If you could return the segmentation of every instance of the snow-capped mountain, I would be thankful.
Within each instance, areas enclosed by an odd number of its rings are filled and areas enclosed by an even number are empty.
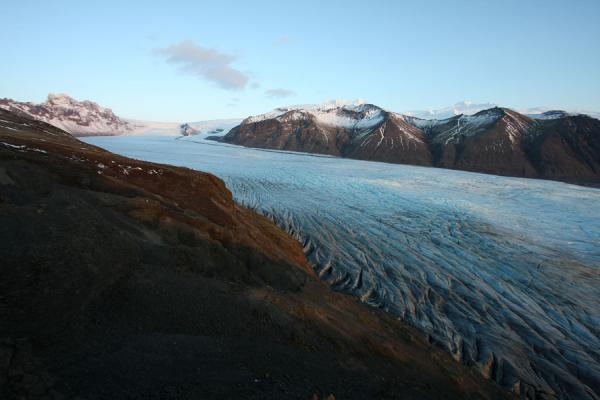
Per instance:
[[[115,115],[111,109],[103,107],[91,101],[78,101],[65,94],[49,94],[46,101],[42,103],[19,102],[11,99],[0,99],[0,108],[27,116],[50,124],[66,131],[75,136],[152,135],[171,135],[175,136],[205,133],[218,133],[218,128],[223,132],[240,123],[241,119],[225,119],[182,123],[176,122],[157,122],[126,119]]]
[[[282,121],[312,119],[319,124],[327,126],[333,126],[343,128],[353,128],[370,127],[378,124],[383,118],[383,110],[378,107],[368,104],[355,104],[339,106],[334,103],[326,103],[321,105],[309,105],[285,107],[278,108],[269,113],[264,114],[247,118],[244,122],[252,123],[270,119],[277,119]]]
[[[402,115],[389,112],[371,104],[352,104],[338,105],[333,102],[315,106],[298,106],[278,108],[269,113],[247,118],[237,127],[221,138],[221,141],[253,147],[262,147],[324,154],[361,159],[376,159],[382,161],[406,163],[419,165],[430,162],[423,133],[405,120]]]
[[[507,108],[495,107],[479,111],[471,115],[462,114],[443,119],[426,119],[390,112],[371,104],[358,104],[340,105],[329,103],[325,105],[282,107],[265,114],[249,117],[227,134],[215,140],[252,147],[316,153],[358,159],[458,169],[512,176],[535,177],[583,182],[600,182],[600,121],[588,116],[557,111],[545,112],[536,119]]]
[[[454,104],[454,105],[437,109],[425,110],[416,110],[403,112],[404,115],[410,116],[422,119],[445,119],[460,115],[473,115],[481,111],[499,106],[495,103],[476,103],[468,101],[462,101]],[[560,113],[575,115],[587,115],[600,120],[600,113],[587,110],[559,110],[549,107],[533,107],[531,108],[525,108],[515,109],[520,113],[536,119],[548,119],[560,117]]]
[[[8,99],[0,99],[0,107],[13,112],[22,113],[60,128],[74,135],[115,135],[133,132],[136,127],[132,123],[117,116],[109,109],[90,101],[78,101],[64,94],[49,94],[46,101],[38,104],[26,102],[19,102]]]
[[[513,144],[527,133],[534,124],[533,120],[526,116],[506,108],[496,107],[481,111],[473,115],[460,115],[450,118],[439,120],[428,120],[411,117],[406,118],[411,124],[427,133],[432,143],[441,143],[446,144],[459,142],[467,137],[472,137],[485,132],[501,121],[504,123],[503,130],[511,145]],[[569,114],[564,114],[561,116],[554,114],[542,119],[548,119],[561,118]]]
[[[568,112],[560,110],[547,110],[549,111],[537,112],[531,112],[523,113],[526,115],[531,118],[538,119],[552,119],[563,118],[568,116],[577,115],[577,114],[568,113]]]
[[[517,111],[530,117],[536,119],[551,119],[568,115],[574,116],[577,115],[585,115],[589,116],[593,118],[600,119],[600,112],[591,111],[589,110],[573,109],[569,109],[565,110],[548,107],[534,107],[532,108],[526,108],[518,109]]]

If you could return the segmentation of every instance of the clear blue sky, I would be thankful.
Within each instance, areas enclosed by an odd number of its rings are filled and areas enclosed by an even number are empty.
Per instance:
[[[63,92],[80,99],[90,99],[112,108],[121,116],[149,120],[182,121],[241,116],[265,112],[279,105],[316,103],[331,99],[362,99],[395,111],[444,107],[461,100],[493,102],[512,107],[546,106],[600,111],[600,1],[509,0],[505,1],[338,1],[332,0],[304,1],[46,1],[3,1],[0,17],[0,96],[27,101],[43,101],[48,92]]]

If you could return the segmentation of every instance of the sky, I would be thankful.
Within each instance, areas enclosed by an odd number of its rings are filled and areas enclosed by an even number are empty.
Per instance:
[[[562,109],[600,111],[600,0],[412,1],[389,0],[217,1],[17,1],[3,1],[0,24],[0,96],[23,101],[42,102],[49,93],[65,93],[79,100],[89,99],[113,109],[117,115],[129,118],[160,121],[185,121],[246,116],[266,112],[276,107],[294,104],[312,104],[337,99],[360,99],[397,112],[441,108],[460,101],[491,102],[514,108],[545,106]]]

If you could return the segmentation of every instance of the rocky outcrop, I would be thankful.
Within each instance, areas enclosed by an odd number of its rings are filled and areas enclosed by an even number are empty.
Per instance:
[[[185,123],[180,125],[181,135],[184,136],[190,136],[194,135],[198,133],[198,131],[192,127],[189,123]]]
[[[102,107],[92,101],[78,101],[64,94],[49,94],[47,100],[42,103],[17,102],[11,99],[0,99],[0,108],[48,123],[77,136],[102,135],[116,135],[130,132],[137,128],[131,123],[115,115],[111,109]]]
[[[0,397],[4,399],[39,398],[251,398],[409,398],[504,398],[507,394],[421,339],[422,335],[384,313],[364,306],[356,299],[331,291],[317,280],[299,244],[265,218],[235,204],[222,181],[211,175],[187,169],[127,159],[81,142],[57,128],[0,110],[0,294]]]
[[[466,170],[500,175],[562,180],[578,183],[600,183],[600,121],[587,116],[555,111],[548,112],[539,117],[532,118],[509,109],[496,107],[470,115],[460,115],[441,120],[428,120],[388,112],[372,105],[353,106],[305,107],[276,110],[272,113],[248,118],[222,138],[214,138],[225,142],[252,147],[309,152],[358,159]]]

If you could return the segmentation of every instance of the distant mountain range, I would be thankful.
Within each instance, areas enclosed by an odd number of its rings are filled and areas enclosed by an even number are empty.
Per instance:
[[[404,115],[417,117],[423,119],[444,119],[459,115],[471,115],[483,110],[495,107],[498,105],[494,103],[474,103],[467,101],[463,101],[454,104],[454,105],[438,109],[424,110],[416,110],[403,112]]]
[[[42,103],[19,102],[11,99],[0,99],[0,108],[45,122],[64,130],[75,136],[102,136],[125,135],[189,135],[201,133],[218,133],[218,130],[227,130],[239,123],[242,119],[232,119],[174,123],[168,122],[156,122],[125,119],[115,115],[111,109],[103,107],[91,101],[78,101],[65,94],[49,94],[47,100]]]
[[[468,101],[462,101],[451,106],[438,109],[426,110],[420,110],[403,112],[402,114],[423,119],[444,119],[459,115],[472,115],[484,110],[500,106],[495,103],[475,103]],[[535,107],[533,108],[516,109],[519,113],[524,114],[533,118],[544,118],[544,114],[555,109],[548,107]],[[579,110],[570,110],[568,113],[573,115],[582,114],[588,115],[595,118],[600,118],[600,113],[591,111]]]
[[[212,138],[224,142],[253,147],[297,151],[376,161],[456,169],[502,175],[562,180],[579,183],[600,182],[600,121],[587,115],[573,114],[562,111],[548,111],[528,116],[507,108],[493,107],[468,115],[461,114],[443,119],[424,119],[416,116],[390,112],[371,104],[344,105],[327,104],[319,106],[281,107],[269,113],[247,118],[225,136]]]

